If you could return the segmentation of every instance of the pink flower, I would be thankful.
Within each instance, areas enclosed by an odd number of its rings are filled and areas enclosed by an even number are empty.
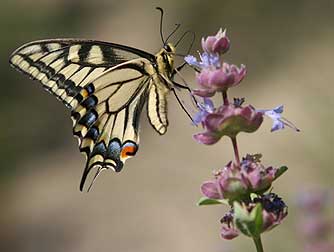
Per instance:
[[[239,234],[239,233],[238,229],[235,228],[233,220],[234,216],[234,215],[233,211],[229,211],[231,212],[226,213],[222,219],[221,218],[221,223],[223,224],[221,228],[221,237],[224,239],[230,240],[236,238]]]
[[[228,37],[226,35],[226,30],[223,31],[221,27],[220,29],[215,36],[208,36],[206,39],[202,38],[201,42],[203,50],[206,52],[211,53],[217,53],[222,54],[228,51],[228,50],[230,46],[230,41]]]
[[[217,92],[225,91],[229,88],[238,85],[242,80],[245,76],[247,71],[243,63],[240,68],[235,65],[231,65],[224,62],[221,68],[217,69],[204,69],[196,75],[197,81],[201,89],[197,89],[193,90],[193,94],[203,97],[211,97]]]
[[[217,110],[216,112],[210,113],[204,118],[202,122],[205,129],[205,131],[194,135],[194,139],[200,143],[204,144],[209,145],[213,144],[219,141],[221,137],[225,136],[234,137],[240,132],[245,132],[250,133],[255,131],[259,128],[262,123],[263,119],[263,115],[261,112],[257,112],[251,105],[245,107],[241,107],[231,104],[227,105],[224,105]]]
[[[197,79],[200,89],[193,90],[193,94],[203,97],[212,97],[217,92],[225,91],[229,88],[238,85],[242,81],[246,74],[246,68],[242,63],[240,67],[224,62],[221,56],[224,53],[230,48],[230,42],[226,35],[226,31],[224,31],[221,28],[215,36],[208,36],[206,39],[202,38],[202,45],[204,52],[200,54],[200,59],[198,62],[197,58],[191,55],[187,55],[184,59],[188,64],[198,70]]]
[[[251,193],[264,193],[271,187],[274,180],[275,180],[285,172],[287,168],[283,166],[279,168],[265,167],[261,164],[260,160],[261,154],[250,155],[248,154],[242,161],[239,166],[231,161],[222,169],[215,173],[215,178],[212,180],[204,182],[201,187],[202,194],[211,199],[227,199],[231,201],[236,200],[241,200],[245,198],[249,198]]]
[[[228,225],[223,225],[221,229],[221,236],[222,238],[227,240],[231,240],[235,238],[239,235],[239,231],[235,228],[231,226],[231,227],[226,226]]]

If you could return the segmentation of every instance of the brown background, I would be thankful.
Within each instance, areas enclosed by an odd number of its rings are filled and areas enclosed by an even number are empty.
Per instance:
[[[193,53],[200,48],[200,37],[213,34],[221,27],[226,27],[233,44],[226,61],[238,64],[244,63],[248,69],[248,74],[242,85],[231,90],[231,96],[246,97],[248,102],[259,108],[271,108],[280,104],[286,105],[284,115],[295,123],[302,131],[298,134],[289,129],[281,132],[270,133],[271,123],[268,119],[254,135],[241,134],[239,138],[241,154],[261,152],[264,156],[263,162],[268,165],[287,165],[290,169],[273,187],[288,202],[290,214],[284,225],[263,236],[266,251],[301,251],[301,241],[296,226],[298,211],[294,205],[299,191],[304,188],[333,188],[334,173],[332,165],[333,149],[333,75],[334,33],[333,2],[305,0],[289,1],[199,1],[132,1],[128,0],[118,1],[13,0],[1,2],[0,13],[1,38],[0,43],[0,72],[1,76],[0,109],[1,120],[0,131],[1,182],[0,251],[37,252],[78,251],[82,252],[99,251],[146,252],[160,251],[254,251],[251,240],[241,237],[231,241],[222,241],[219,236],[219,220],[225,210],[219,207],[199,208],[195,204],[200,195],[199,188],[202,181],[210,178],[211,170],[221,167],[231,159],[231,148],[228,138],[211,147],[199,145],[192,138],[192,134],[201,130],[192,126],[172,96],[169,100],[169,116],[170,126],[166,135],[162,137],[154,133],[143,115],[142,121],[141,144],[137,157],[128,161],[123,173],[116,175],[109,171],[102,173],[90,194],[79,192],[78,186],[84,164],[84,157],[78,152],[77,141],[72,137],[69,111],[38,85],[9,67],[8,58],[11,52],[23,43],[42,38],[73,37],[91,38],[130,45],[155,53],[161,46],[158,30],[159,14],[154,8],[159,5],[165,9],[165,35],[173,28],[175,23],[181,23],[183,31],[190,29],[197,35]],[[185,75],[189,83],[194,83],[194,73],[185,70]],[[189,41],[185,41],[178,52],[185,52]]]

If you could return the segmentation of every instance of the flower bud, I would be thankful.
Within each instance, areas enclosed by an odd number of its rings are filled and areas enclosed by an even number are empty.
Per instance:
[[[206,52],[211,53],[215,53],[222,54],[228,51],[228,50],[230,46],[230,41],[228,37],[226,35],[226,30],[223,31],[221,27],[220,29],[215,36],[208,36],[206,39],[202,38],[201,42],[203,50]]]

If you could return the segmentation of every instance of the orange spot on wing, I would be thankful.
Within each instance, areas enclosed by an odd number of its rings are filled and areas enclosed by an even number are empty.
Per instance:
[[[133,156],[135,153],[137,149],[136,146],[132,145],[133,146],[127,146],[123,147],[122,151],[121,152],[121,157],[123,158],[127,158],[129,156]]]

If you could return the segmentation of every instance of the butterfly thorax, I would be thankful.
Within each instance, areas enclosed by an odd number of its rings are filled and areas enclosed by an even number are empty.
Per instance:
[[[163,75],[164,76],[169,79],[173,76],[172,75],[174,67],[174,61],[175,47],[171,44],[169,43],[165,45],[164,46],[155,56],[159,74]]]

